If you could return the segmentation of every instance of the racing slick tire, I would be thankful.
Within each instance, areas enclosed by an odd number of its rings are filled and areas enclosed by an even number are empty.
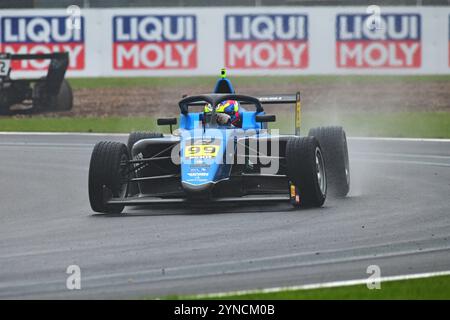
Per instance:
[[[123,212],[124,205],[116,205],[106,204],[107,200],[113,197],[123,197],[127,190],[127,184],[122,183],[130,177],[128,167],[121,164],[129,160],[129,156],[127,148],[125,144],[117,142],[107,142],[103,141],[96,144],[92,153],[89,170],[89,182],[88,187],[90,204],[92,209],[96,212],[111,214],[117,214]]]
[[[66,79],[63,79],[58,94],[55,96],[48,96],[44,99],[35,99],[33,102],[33,108],[29,109],[34,113],[38,113],[48,111],[67,111],[72,109],[73,105],[73,92],[71,87],[69,83]],[[44,95],[47,90],[46,84],[43,82],[41,83],[36,83],[33,89],[33,95],[36,97],[40,97]]]
[[[286,160],[288,177],[298,190],[299,202],[293,206],[306,207],[318,207],[322,206],[326,198],[327,190],[327,180],[325,169],[325,164],[320,145],[318,141],[315,137],[292,137],[287,141],[286,150]]]
[[[132,155],[131,151],[134,144],[140,140],[145,139],[155,138],[159,138],[164,137],[162,133],[151,132],[147,132],[143,131],[145,132],[131,132],[129,135],[127,144],[128,148],[129,154]]]
[[[345,132],[341,126],[332,126],[330,127],[322,127],[314,128],[309,131],[308,136],[313,136],[317,138],[322,148],[323,154],[325,159],[329,190],[329,194],[330,194],[336,197],[344,197],[348,194],[350,187],[350,175],[349,160],[346,136]]]
[[[73,105],[73,94],[72,89],[69,83],[66,79],[64,79],[61,84],[61,86],[57,96],[56,95],[56,99],[54,107],[56,111],[67,111],[72,109]]]

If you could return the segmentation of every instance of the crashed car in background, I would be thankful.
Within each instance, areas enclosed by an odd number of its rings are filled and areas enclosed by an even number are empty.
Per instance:
[[[319,207],[323,205],[328,192],[343,197],[349,192],[350,176],[346,136],[342,127],[321,127],[310,130],[308,136],[300,136],[300,122],[301,116],[300,93],[289,95],[282,94],[259,97],[235,94],[232,84],[223,74],[216,85],[213,93],[185,97],[179,102],[180,112],[179,130],[172,132],[172,126],[177,124],[177,118],[158,118],[158,125],[170,125],[171,134],[144,132],[131,133],[127,144],[103,140],[95,145],[90,161],[88,190],[91,207],[94,211],[104,213],[121,213],[125,206],[182,203],[207,206],[216,203],[269,202],[282,201],[290,203],[295,207]],[[276,120],[275,115],[264,114],[264,104],[293,104],[295,108],[295,133],[290,135],[280,135],[268,129],[268,123]],[[229,123],[219,123],[218,107],[222,101],[239,101],[241,124],[237,127]],[[191,108],[204,107],[203,111],[195,112]]]
[[[69,63],[69,54],[65,52],[63,53],[37,54],[20,54],[0,53],[0,115],[8,115],[18,113],[32,113],[54,111],[66,111],[71,109],[73,105],[73,95],[72,90],[68,82],[64,77]],[[50,59],[47,75],[37,79],[11,79],[11,72],[13,61],[35,59],[39,60],[46,59]]]

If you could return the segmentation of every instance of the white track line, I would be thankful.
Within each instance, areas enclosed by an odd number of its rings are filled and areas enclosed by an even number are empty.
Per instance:
[[[368,163],[366,162],[373,163],[384,163],[405,164],[420,165],[429,166],[437,166],[450,167],[450,163],[431,162],[421,161],[402,160],[384,159],[352,159],[352,161],[363,162]]]
[[[410,158],[420,158],[441,159],[450,159],[450,155],[448,156],[437,155],[419,154],[417,153],[413,154],[409,153],[405,154],[401,153],[395,153],[385,152],[387,153],[381,152],[372,152],[368,151],[368,152],[355,151],[351,154],[358,155],[364,155],[385,156],[391,157]]]
[[[386,137],[348,137],[348,141],[349,140],[359,141],[357,140],[366,141],[396,141],[415,142],[450,142],[450,139],[427,138],[406,138]]]
[[[373,278],[367,279],[360,279],[341,281],[328,282],[304,285],[280,287],[276,287],[260,289],[246,290],[235,291],[194,295],[193,297],[198,299],[213,298],[217,298],[231,296],[238,296],[250,294],[269,293],[275,293],[284,291],[308,290],[313,289],[328,288],[348,286],[361,285],[371,283],[375,280],[379,280],[381,283],[393,281],[417,279],[441,276],[450,275],[450,271],[442,271],[436,272],[423,273],[404,275],[381,277],[377,279]]]
[[[34,147],[90,147],[94,146],[94,143],[49,143],[29,142],[0,142],[0,146],[5,147],[15,147],[19,146]]]
[[[76,132],[0,132],[0,135],[27,135],[34,136],[32,135],[39,136],[51,135],[64,136],[115,136],[124,137],[129,135],[126,133],[98,133]]]
[[[49,135],[72,136],[112,136],[125,137],[129,135],[126,133],[98,133],[76,132],[4,132],[0,131],[0,135],[30,135],[30,136],[34,135],[41,136]],[[348,137],[349,140],[355,140],[355,141],[359,140],[388,141],[400,141],[423,142],[450,142],[450,139],[425,138],[406,138],[384,137]]]

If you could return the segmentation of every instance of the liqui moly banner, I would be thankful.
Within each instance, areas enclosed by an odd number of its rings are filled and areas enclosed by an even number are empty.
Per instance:
[[[229,68],[255,69],[266,68],[272,69],[295,68],[302,69],[308,67],[308,19],[307,15],[301,14],[242,14],[238,15],[225,15],[225,65]]]
[[[368,14],[366,6],[350,7],[291,7],[149,8],[81,9],[79,28],[72,28],[68,22],[70,15],[65,9],[54,9],[0,10],[0,51],[18,53],[44,53],[66,51],[70,54],[69,76],[111,76],[115,77],[152,76],[184,76],[217,75],[220,69],[225,67],[231,70],[233,75],[275,75],[354,74],[366,75],[377,74],[450,74],[450,7],[404,6],[379,7],[379,12]],[[25,60],[13,62],[14,77],[40,77],[48,65],[48,60]]]
[[[62,15],[55,16],[47,15],[37,15],[17,16],[2,16],[0,19],[0,51],[10,53],[27,53],[32,54],[58,52],[69,52],[70,61],[69,70],[82,70],[85,66],[85,27],[84,18],[80,17],[80,24],[75,28],[67,22],[67,17]],[[22,61],[14,61],[12,67],[15,70],[30,71],[48,69],[49,60],[24,60]]]
[[[421,16],[418,14],[381,14],[379,21],[374,21],[373,16],[360,14],[338,14],[336,20],[336,63],[339,68],[419,68],[422,62],[421,23]]]
[[[118,70],[173,69],[192,69],[197,67],[197,52],[196,19],[195,15],[128,15],[126,16],[114,16],[113,21],[113,69]]]

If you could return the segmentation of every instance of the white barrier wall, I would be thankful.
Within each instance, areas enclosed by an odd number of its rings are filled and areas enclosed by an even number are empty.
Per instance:
[[[0,10],[0,52],[31,53],[57,51],[70,51],[70,76],[147,76],[216,75],[221,67],[226,66],[233,74],[260,75],[343,74],[450,74],[450,7],[381,7],[381,22],[377,29],[369,29],[366,24],[370,18],[365,7],[269,7],[249,8],[148,8],[118,9],[83,9],[80,21],[68,20],[66,10]],[[41,75],[48,62],[36,61],[16,61],[13,67],[15,77]]]

